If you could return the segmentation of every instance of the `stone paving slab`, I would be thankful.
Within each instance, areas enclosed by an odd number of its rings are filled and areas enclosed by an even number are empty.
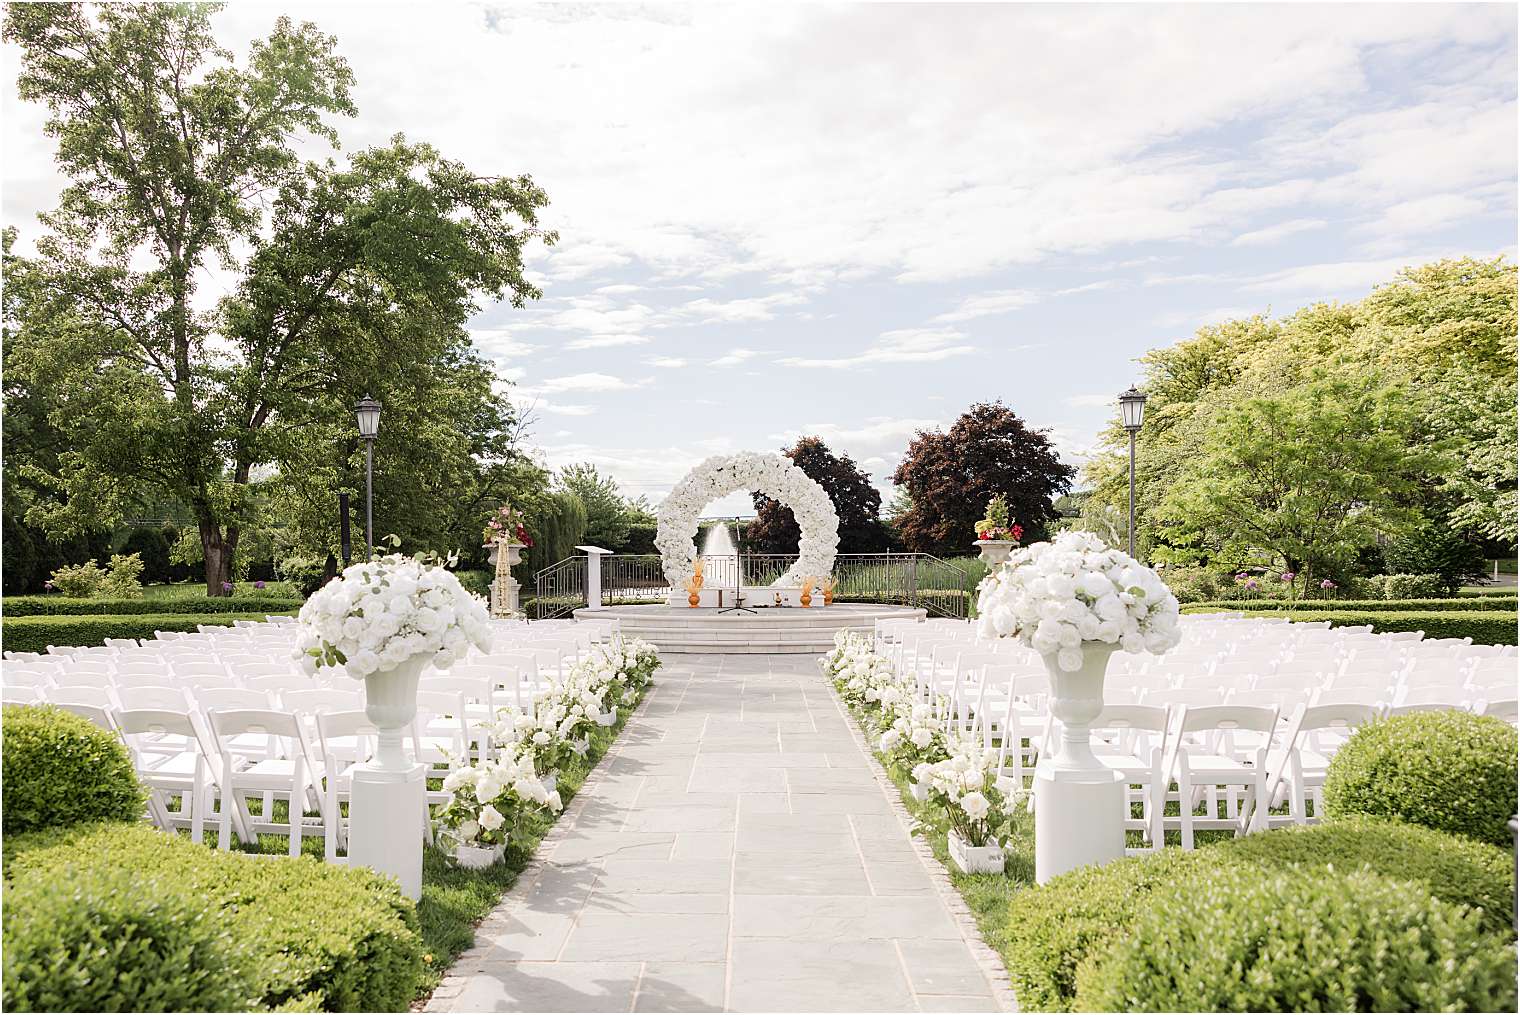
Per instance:
[[[539,856],[477,932],[476,945],[463,955],[428,1004],[429,1011],[1011,1011],[1010,996],[961,903],[928,850],[910,839],[905,812],[812,659],[793,656],[693,656],[660,671],[657,686],[540,848]]]

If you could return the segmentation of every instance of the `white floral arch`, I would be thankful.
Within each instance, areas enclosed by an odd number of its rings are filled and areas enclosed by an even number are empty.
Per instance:
[[[758,491],[792,509],[800,529],[799,560],[774,585],[800,585],[803,576],[823,577],[832,571],[838,545],[838,518],[827,492],[792,461],[780,455],[748,452],[729,456],[714,456],[700,463],[678,482],[659,509],[656,546],[661,555],[663,572],[672,589],[683,590],[693,574],[694,542],[701,510],[712,501],[737,491]]]

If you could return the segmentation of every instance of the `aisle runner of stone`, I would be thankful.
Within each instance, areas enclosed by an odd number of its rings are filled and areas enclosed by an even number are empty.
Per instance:
[[[541,848],[540,858],[478,930],[475,948],[465,953],[430,1001],[431,1011],[997,1011],[999,1002],[963,919],[957,920],[894,807],[831,690],[808,656],[679,656],[659,671],[656,688]]]

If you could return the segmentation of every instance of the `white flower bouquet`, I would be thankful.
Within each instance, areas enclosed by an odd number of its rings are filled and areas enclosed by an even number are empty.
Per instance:
[[[1012,821],[1010,802],[996,786],[997,750],[986,748],[969,736],[953,744],[951,754],[942,761],[921,763],[912,770],[913,779],[927,790],[928,799],[945,813],[951,829],[970,847],[1003,846],[1008,838]]]
[[[300,610],[296,655],[309,672],[319,667],[343,665],[347,675],[358,680],[393,667],[414,656],[426,653],[433,665],[443,670],[465,656],[472,646],[487,652],[491,643],[488,611],[483,601],[466,592],[455,575],[441,566],[400,555],[389,555],[345,568],[340,580],[332,581],[309,598]]]
[[[1179,602],[1155,572],[1087,532],[1065,532],[1051,542],[1034,544],[1014,552],[1007,563],[991,571],[979,589],[978,606],[982,637],[1014,637],[1044,655],[1055,657],[1061,670],[1072,673],[1083,666],[1083,642],[1109,642],[1128,652],[1164,653],[1180,643]]]
[[[932,706],[922,702],[913,702],[906,705],[881,735],[879,749],[902,768],[913,770],[922,763],[937,761],[945,756],[943,728],[934,716]]]
[[[495,761],[485,761],[452,769],[443,780],[442,788],[452,796],[439,817],[446,840],[456,846],[487,848],[503,845],[509,840],[509,828],[534,809],[557,813],[563,806],[558,792],[550,789],[536,772],[530,755]]]

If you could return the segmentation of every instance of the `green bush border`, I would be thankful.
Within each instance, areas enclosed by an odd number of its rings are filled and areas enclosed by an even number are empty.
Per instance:
[[[156,597],[129,599],[82,599],[51,595],[47,596],[17,596],[0,599],[0,612],[6,617],[101,615],[119,616],[141,614],[164,615],[199,615],[219,613],[278,613],[298,610],[303,602],[298,598],[272,596],[212,597],[192,598]]]
[[[1475,644],[1514,645],[1520,642],[1520,633],[1517,629],[1517,613],[1508,611],[1408,611],[1362,612],[1323,610],[1293,612],[1290,619],[1297,622],[1329,621],[1332,627],[1370,625],[1375,632],[1423,631],[1427,638],[1459,638],[1470,637]],[[1243,611],[1245,616],[1282,618],[1284,611],[1255,609]],[[1204,609],[1190,607],[1183,610],[1188,613],[1218,612],[1218,608]]]
[[[0,621],[0,649],[7,651],[44,652],[49,645],[66,646],[96,646],[104,644],[106,638],[154,638],[156,631],[195,632],[200,624],[228,626],[239,620],[264,620],[269,614],[264,612],[230,613],[208,614],[155,614],[7,617]]]
[[[0,778],[4,790],[3,831],[6,836],[100,820],[132,821],[141,817],[146,800],[127,749],[119,737],[70,712],[48,705],[6,705],[0,712]]]
[[[1231,610],[1264,612],[1495,612],[1510,604],[1493,602],[1502,597],[1469,597],[1459,598],[1393,600],[1315,600],[1291,602],[1284,600],[1219,600],[1188,604],[1185,609],[1192,612],[1203,610]],[[1520,610],[1520,598],[1516,598],[1514,605]]]

